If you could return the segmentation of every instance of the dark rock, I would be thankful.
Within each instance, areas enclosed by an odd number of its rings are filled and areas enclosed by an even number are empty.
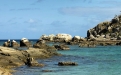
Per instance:
[[[40,64],[35,60],[31,57],[28,57],[26,60],[25,64],[27,64],[25,65],[32,67],[30,66],[37,67],[43,67],[44,65],[45,64]]]
[[[32,46],[31,42],[27,39],[26,38],[22,38],[20,41],[20,47],[29,47],[27,48],[31,47],[32,47]]]
[[[58,65],[61,66],[74,66],[79,65],[75,62],[72,62],[69,61],[65,62],[58,62]]]
[[[54,45],[54,47],[58,50],[69,50],[70,49],[69,46],[68,46],[64,44],[59,44],[61,45]]]
[[[53,72],[53,70],[42,70],[42,72]]]
[[[79,45],[79,47],[88,47],[88,48],[92,47],[96,47],[97,43],[94,41],[89,41],[85,42],[81,42]]]

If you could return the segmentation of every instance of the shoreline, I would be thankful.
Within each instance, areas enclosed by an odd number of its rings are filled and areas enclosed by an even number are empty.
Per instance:
[[[56,52],[57,51],[49,50],[49,51],[44,49],[34,48],[30,48],[27,50],[17,50],[12,48],[4,47],[0,46],[0,59],[1,57],[0,64],[0,74],[5,75],[13,75],[11,73],[15,71],[11,68],[19,67],[23,65],[25,65],[26,60],[28,56],[28,54],[32,56],[30,57],[33,57],[35,60],[36,62],[36,59],[43,59],[51,57],[52,56],[59,55],[61,55]],[[39,64],[41,64],[40,62]]]
[[[13,71],[13,68],[23,66],[21,65],[25,65],[26,59],[28,58],[28,54],[29,55],[35,59],[35,60],[37,59],[41,59],[50,58],[51,56],[55,56],[62,55],[56,52],[58,51],[48,48],[50,49],[42,47],[45,49],[43,49],[30,47],[30,48],[26,50],[22,50],[14,49],[11,47],[6,47],[0,46],[0,59],[1,57],[0,64],[0,74],[7,75],[5,74],[9,75],[13,75],[11,73],[15,71],[14,69]],[[79,46],[82,47],[93,47],[94,44],[95,45],[99,45],[104,46],[109,45],[113,45],[117,43],[120,43],[121,41],[121,40],[107,40],[103,41],[102,39],[102,41],[100,40],[96,41],[92,40],[87,41],[85,40],[83,41],[75,41],[76,45],[81,44],[83,44]],[[67,44],[70,45],[74,45],[72,44]],[[63,43],[65,42],[61,42],[59,43]],[[73,41],[72,43],[74,43]],[[90,46],[91,44],[92,46]]]

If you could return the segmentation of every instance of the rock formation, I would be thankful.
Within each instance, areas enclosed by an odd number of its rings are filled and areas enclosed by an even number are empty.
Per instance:
[[[39,40],[32,46],[35,48],[44,49],[48,50],[52,50],[55,51],[57,49],[53,46],[50,46],[45,43],[45,40]]]
[[[43,67],[44,65],[45,64],[41,64],[36,61],[33,57],[28,57],[26,60],[25,64],[30,67],[32,66],[35,67]]]
[[[69,61],[65,62],[58,62],[58,65],[61,66],[74,66],[79,65],[75,62],[72,62]]]
[[[8,75],[10,74],[6,71],[4,71],[6,69],[8,69],[16,67],[23,65],[25,65],[25,64],[29,66],[36,66],[41,67],[45,65],[40,63],[39,63],[34,59],[40,58],[38,59],[48,58],[54,55],[59,55],[56,51],[52,52],[54,51],[49,50],[34,48],[30,48],[27,50],[17,50],[12,48],[4,47],[0,46],[0,71],[0,75]],[[2,69],[1,68],[3,68],[3,70]]]
[[[4,42],[3,46],[6,47],[10,47],[11,46],[10,41],[9,39],[8,41]]]
[[[74,36],[72,39],[73,42],[80,42],[78,41],[82,38],[79,36]]]
[[[72,36],[69,34],[60,33],[55,35],[54,34],[48,35],[43,35],[39,38],[46,41],[55,42],[61,42],[68,41],[72,40]]]
[[[88,30],[87,33],[88,40],[89,39],[102,40],[121,40],[120,36],[121,38],[121,15],[117,15],[119,16],[116,16],[110,21],[103,22],[98,24],[98,25],[93,28]]]
[[[20,41],[20,46],[23,47],[28,47],[28,48],[32,46],[31,42],[26,38],[22,38]]]
[[[58,50],[69,50],[70,49],[69,46],[68,46],[64,44],[60,44],[58,45],[54,45],[54,47]]]
[[[19,45],[14,39],[11,43],[11,47],[16,48],[20,47],[20,43]]]
[[[81,42],[79,45],[79,47],[86,47],[91,48],[92,47],[96,47],[97,43],[96,41],[84,41],[86,42]]]

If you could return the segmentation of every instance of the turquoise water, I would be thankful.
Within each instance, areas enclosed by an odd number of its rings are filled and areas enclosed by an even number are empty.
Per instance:
[[[64,51],[57,51],[62,54],[64,55],[62,56],[55,56],[51,58],[46,59],[38,60],[39,63],[41,63],[45,64],[45,67],[32,67],[22,66],[18,68],[15,69],[18,70],[14,73],[12,74],[15,75],[121,75],[121,46],[99,46],[95,48],[79,48],[78,46],[74,45],[75,46],[70,46],[70,50]],[[78,66],[59,66],[57,65],[59,61],[68,61],[77,62],[78,64]],[[43,70],[51,70],[51,72],[43,72]]]
[[[95,48],[81,48],[76,45],[72,46],[70,46],[70,50],[64,51],[57,51],[62,54],[64,55],[62,56],[56,56],[46,59],[38,60],[39,63],[41,63],[45,64],[45,67],[32,67],[22,66],[14,69],[17,71],[12,74],[15,75],[121,75],[121,46],[99,46]],[[59,66],[57,65],[59,61],[68,61],[77,62],[78,64],[78,66]],[[8,40],[1,40],[0,42],[0,46],[1,45],[6,41]],[[43,72],[43,70],[49,70],[52,72]],[[31,40],[32,43],[34,43],[38,40]],[[19,40],[16,41],[19,43]]]

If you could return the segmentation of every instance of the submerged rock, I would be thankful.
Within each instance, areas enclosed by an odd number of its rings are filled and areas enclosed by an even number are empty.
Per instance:
[[[75,62],[72,62],[68,61],[66,62],[58,62],[58,65],[61,66],[70,66],[68,65],[73,66],[79,65]]]
[[[42,70],[42,72],[53,72],[53,70]]]

